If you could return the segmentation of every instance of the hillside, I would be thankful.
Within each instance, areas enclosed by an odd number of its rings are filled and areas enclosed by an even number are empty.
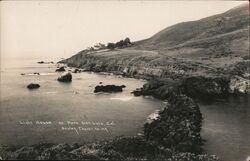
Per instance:
[[[148,39],[136,42],[130,47],[120,49],[118,48],[111,50],[107,49],[90,51],[84,50],[69,58],[60,62],[68,64],[70,66],[82,68],[92,71],[101,72],[112,72],[118,74],[122,74],[131,77],[140,77],[144,78],[153,77],[160,77],[162,78],[172,76],[182,77],[193,76],[213,77],[222,75],[231,77],[237,75],[245,78],[249,76],[249,17],[248,4],[244,4],[223,13],[195,21],[180,23],[169,27],[157,33]]]
[[[197,21],[187,22],[180,23],[173,26],[167,28],[161,31],[150,38],[146,40],[137,42],[138,48],[154,50],[163,49],[169,50],[178,49],[185,47],[205,48],[210,47],[215,45],[218,40],[223,40],[228,42],[226,43],[231,43],[237,39],[242,42],[247,38],[248,25],[249,21],[248,13],[248,5],[244,5],[239,7],[234,8],[222,14],[217,15],[205,18]],[[218,46],[223,44],[216,44]],[[243,35],[239,35],[240,32]]]

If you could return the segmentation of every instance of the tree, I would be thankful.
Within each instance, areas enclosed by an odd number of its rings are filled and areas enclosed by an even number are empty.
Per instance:
[[[118,41],[120,42],[116,42],[115,47],[123,47],[124,45],[124,41],[122,40]]]
[[[128,45],[132,44],[129,38],[127,37],[124,41],[124,45],[128,46]]]
[[[113,43],[108,43],[107,46],[108,49],[114,49],[115,48],[115,44]]]
[[[132,44],[129,38],[128,37],[123,40],[121,40],[115,43],[108,43],[107,46],[108,49],[121,48],[128,47],[126,46],[132,45]]]

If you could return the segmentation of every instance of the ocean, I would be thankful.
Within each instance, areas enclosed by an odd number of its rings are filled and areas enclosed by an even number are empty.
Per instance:
[[[56,72],[57,64],[38,64],[36,59],[12,60],[3,62],[1,72],[1,98],[0,129],[0,144],[5,145],[29,145],[42,142],[67,143],[81,143],[113,138],[120,135],[128,136],[141,135],[144,123],[146,122],[148,116],[164,106],[162,102],[152,98],[138,97],[134,97],[130,92],[137,88],[142,87],[145,81],[127,78],[120,78],[116,76],[83,72],[84,73],[72,73],[73,78],[71,83],[66,83],[58,82],[57,79],[61,74]],[[93,93],[94,89],[101,81],[103,85],[111,84],[120,85],[126,85],[122,93]],[[38,83],[41,87],[37,89],[30,90],[25,87],[30,83]],[[35,72],[41,73],[39,75],[33,74]],[[21,75],[22,72],[26,75]]]
[[[62,143],[83,143],[106,139],[111,139],[117,136],[132,136],[142,134],[144,124],[147,120],[148,116],[152,116],[155,111],[161,110],[164,106],[162,101],[148,97],[134,97],[130,92],[137,88],[141,88],[146,81],[129,78],[124,78],[113,75],[98,74],[90,72],[72,73],[73,79],[71,83],[61,83],[56,80],[62,74],[55,72],[58,64],[38,64],[39,59],[10,59],[1,61],[0,129],[0,145],[17,145],[22,146],[45,142]],[[200,109],[203,115],[202,138],[206,140],[204,147],[205,152],[219,156],[224,161],[244,161],[250,154],[250,115],[249,96],[243,96],[239,97],[230,97],[224,100],[217,100],[209,103],[199,102]],[[93,93],[95,86],[100,84],[100,82],[104,85],[110,84],[121,85],[125,85],[124,91],[120,93]],[[25,87],[30,83],[38,83],[41,87],[34,90],[30,90]],[[60,59],[51,59],[43,61],[57,61]],[[35,72],[41,73],[39,75],[33,74]]]

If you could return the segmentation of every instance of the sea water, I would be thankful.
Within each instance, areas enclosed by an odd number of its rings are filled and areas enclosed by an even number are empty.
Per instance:
[[[132,136],[141,134],[143,130],[143,126],[149,116],[162,109],[164,105],[161,101],[147,97],[134,97],[130,92],[137,88],[142,87],[145,81],[108,75],[83,72],[81,73],[73,74],[73,79],[71,83],[61,83],[56,80],[62,74],[55,72],[58,64],[38,64],[36,59],[10,59],[8,60],[1,60],[0,105],[0,145],[29,145],[42,142],[67,143],[82,143],[105,139],[111,139],[117,136]],[[245,161],[250,154],[250,115],[249,96],[244,96],[240,97],[231,97],[227,99],[214,101],[208,103],[200,102],[199,105],[203,115],[202,138],[206,140],[204,147],[205,152],[211,154],[215,154],[220,157],[223,161]],[[95,93],[93,92],[96,85],[100,85],[100,81],[103,85],[111,84],[120,85],[125,85],[124,91],[120,93]],[[40,89],[30,90],[25,87],[30,83],[37,83],[41,85]],[[35,72],[41,73],[39,75],[33,74]]]

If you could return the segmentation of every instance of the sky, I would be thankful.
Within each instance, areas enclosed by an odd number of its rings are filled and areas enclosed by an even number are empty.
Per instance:
[[[68,1],[64,0],[58,1],[0,1],[0,53],[2,58],[44,58],[53,57],[66,58],[73,55],[89,46],[93,46],[97,43],[102,43],[115,42],[128,37],[133,41],[141,40],[150,37],[161,30],[167,27],[180,22],[197,20],[212,15],[222,13],[236,6],[248,2],[236,1],[78,1]]]

